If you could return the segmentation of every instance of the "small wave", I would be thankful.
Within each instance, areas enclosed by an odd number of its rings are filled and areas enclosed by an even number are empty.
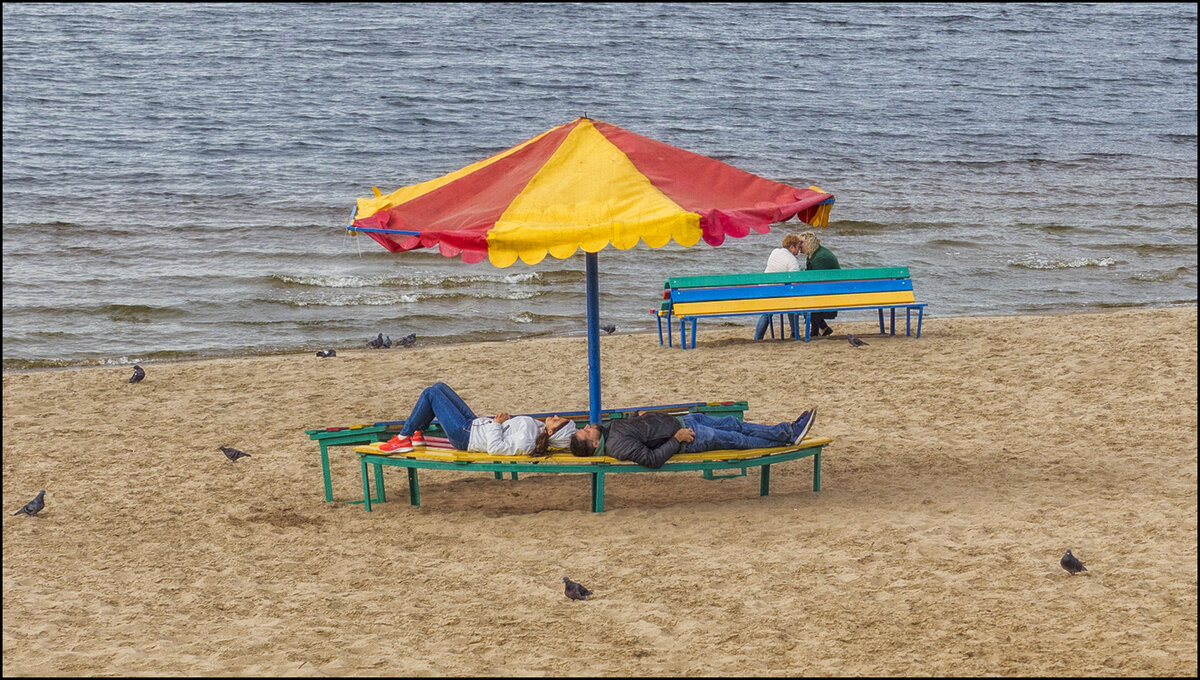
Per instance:
[[[1175,280],[1183,276],[1190,276],[1194,278],[1195,274],[1194,268],[1186,267],[1178,267],[1172,270],[1163,272],[1150,272],[1135,274],[1127,278],[1127,280],[1142,283],[1161,283]]]
[[[1088,267],[1108,267],[1116,264],[1116,260],[1110,257],[1100,258],[1074,258],[1067,260],[1058,260],[1035,256],[1030,256],[1024,259],[1007,262],[1009,266],[1026,269],[1041,270],[1051,270],[1072,269]]]

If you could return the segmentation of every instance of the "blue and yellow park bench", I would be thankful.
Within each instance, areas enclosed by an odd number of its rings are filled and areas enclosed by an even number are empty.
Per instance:
[[[906,335],[912,335],[911,312],[918,311],[915,337],[920,337],[925,303],[916,303],[908,267],[887,267],[770,273],[758,273],[673,277],[666,280],[662,304],[651,312],[657,317],[660,345],[672,346],[672,318],[679,319],[680,348],[695,347],[697,322],[699,318],[772,314],[803,314],[805,322],[804,340],[810,341],[811,314],[817,312],[878,309],[880,333],[885,333],[884,311],[891,310],[891,334],[895,335],[895,313],[898,308],[906,311]],[[687,332],[690,322],[690,344]]]
[[[404,424],[403,419],[356,425],[310,429],[305,434],[319,445],[324,487],[325,502],[333,502],[331,473],[329,462],[329,448],[347,446],[359,447],[386,441],[401,430]],[[627,417],[641,411],[660,411],[679,416],[691,412],[701,412],[716,416],[732,415],[741,419],[748,406],[746,401],[712,401],[708,402],[691,402],[657,406],[611,409],[602,410],[600,414],[602,422]],[[570,411],[570,412],[524,414],[540,419],[553,415],[559,415],[572,419],[580,428],[588,423],[589,411]],[[425,433],[430,438],[437,439],[445,435],[435,420]],[[382,497],[382,477],[377,473],[379,496]],[[505,468],[516,478],[518,468]],[[365,501],[355,500],[348,503],[361,503]]]

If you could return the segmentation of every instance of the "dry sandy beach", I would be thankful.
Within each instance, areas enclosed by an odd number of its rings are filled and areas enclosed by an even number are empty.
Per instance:
[[[604,407],[744,398],[753,422],[789,420],[807,405],[821,407],[813,435],[834,438],[825,452],[821,493],[811,492],[811,460],[775,466],[770,497],[758,497],[758,474],[710,482],[693,473],[610,476],[605,513],[591,513],[585,475],[530,475],[498,481],[485,474],[425,471],[421,477],[422,508],[408,506],[404,471],[386,469],[390,501],[367,513],[359,506],[324,502],[318,450],[304,429],[403,418],[421,388],[438,379],[451,384],[480,413],[586,409],[587,365],[583,338],[378,350],[341,349],[329,360],[307,354],[144,365],[146,380],[129,385],[130,366],[9,374],[3,376],[3,675],[1050,675],[1195,675],[1197,671],[1197,309],[1179,307],[1025,317],[926,318],[923,338],[880,337],[867,320],[834,321],[835,336],[810,343],[750,342],[751,328],[702,328],[696,350],[659,348],[656,334],[602,336]],[[357,462],[348,448],[331,452],[336,500],[361,496]],[[593,600],[574,603],[563,596],[563,574],[592,588]],[[47,506],[37,518],[12,514],[44,487]],[[1089,572],[1071,577],[1057,563],[1069,547]],[[217,449],[225,443],[252,455],[232,464]],[[852,349],[844,333],[858,333],[871,345]]]

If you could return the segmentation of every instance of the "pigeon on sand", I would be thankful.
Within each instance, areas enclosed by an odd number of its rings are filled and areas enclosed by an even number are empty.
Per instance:
[[[31,516],[35,516],[45,507],[44,498],[45,491],[43,488],[34,499],[29,502],[13,515],[25,514]]]
[[[1060,561],[1060,565],[1072,576],[1080,572],[1087,571],[1086,567],[1073,555],[1069,549],[1068,549]]]
[[[220,446],[220,449],[230,461],[235,461],[242,457],[250,457],[250,454],[245,453],[242,451],[232,447]]]
[[[572,600],[583,600],[592,595],[592,591],[589,590],[581,584],[570,580],[566,575],[562,579],[565,585],[565,595]]]
[[[129,382],[134,383],[140,382],[145,376],[145,372],[140,366],[136,365],[133,368],[134,370]]]
[[[859,347],[868,345],[869,344],[860,339],[856,336],[852,334],[847,334],[847,339],[850,345],[855,347]]]

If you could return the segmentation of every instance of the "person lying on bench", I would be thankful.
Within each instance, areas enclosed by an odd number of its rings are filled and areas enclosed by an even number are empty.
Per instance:
[[[608,456],[625,461],[631,461],[652,469],[658,469],[675,454],[685,451],[693,453],[716,450],[740,450],[786,446],[800,443],[811,428],[815,419],[816,408],[804,411],[795,421],[770,426],[745,422],[733,416],[716,417],[701,413],[690,413],[678,418],[661,412],[651,412],[624,419],[613,420],[604,425],[590,424],[570,436],[570,451],[577,456]]]
[[[460,396],[443,382],[438,382],[423,390],[399,434],[378,447],[384,453],[401,453],[413,451],[415,446],[424,446],[423,430],[436,418],[455,449],[473,452],[483,452],[493,455],[548,455],[549,448],[566,448],[569,444],[569,437],[577,430],[574,421],[556,415],[547,417],[545,423],[529,416],[512,416],[502,412],[493,417],[477,417]]]

